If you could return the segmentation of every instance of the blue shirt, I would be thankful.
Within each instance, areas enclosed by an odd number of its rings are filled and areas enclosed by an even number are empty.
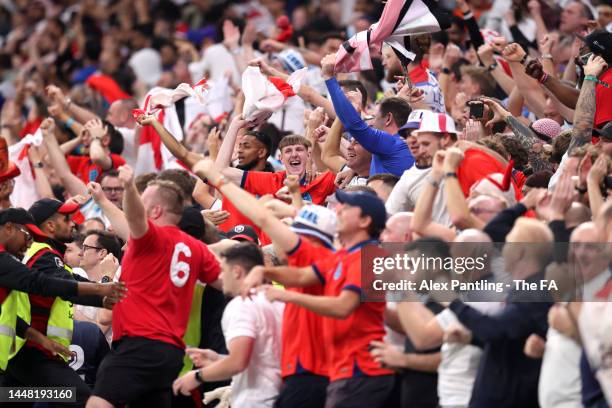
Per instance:
[[[342,123],[345,129],[367,150],[372,153],[372,158],[370,170],[370,175],[382,173],[390,173],[399,177],[414,164],[414,159],[405,141],[397,134],[391,134],[368,126],[346,97],[336,79],[331,77],[326,83],[336,114]]]

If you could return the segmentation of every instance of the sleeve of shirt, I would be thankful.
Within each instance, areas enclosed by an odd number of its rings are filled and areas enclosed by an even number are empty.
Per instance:
[[[361,295],[362,290],[361,285],[361,265],[360,258],[355,259],[357,260],[348,263],[348,265],[343,265],[346,269],[346,278],[344,286],[343,285],[342,290],[349,290]]]
[[[111,168],[113,169],[117,169],[121,166],[126,164],[126,161],[120,155],[112,154],[110,155],[111,161]]]
[[[518,339],[526,337],[535,332],[540,328],[541,324],[536,324],[536,322],[546,322],[549,304],[545,303],[508,303],[498,314],[492,315],[486,315],[458,300],[454,300],[448,307],[454,312],[461,323],[472,331],[474,337],[482,342],[497,341],[505,339]]]
[[[6,253],[0,256],[0,286],[20,291],[39,295],[67,297],[76,296],[78,292],[78,287],[77,282],[73,280],[59,279],[51,277],[35,269],[31,269],[19,262],[10,258]]]
[[[21,338],[25,340],[25,334],[30,325],[26,322],[19,316],[17,316],[16,325],[16,335]]]
[[[326,83],[334,108],[338,117],[346,129],[365,149],[374,154],[383,155],[390,155],[394,153],[398,150],[398,143],[406,143],[397,136],[368,126],[346,97],[335,78],[330,78]]]
[[[507,235],[512,229],[517,219],[527,212],[527,208],[521,203],[503,210],[499,213],[485,225],[483,231],[490,236],[493,242],[504,242]]]
[[[129,243],[132,247],[132,250],[136,253],[143,251],[151,251],[155,250],[159,248],[161,239],[160,235],[157,231],[157,226],[149,220],[147,220],[148,225],[148,229],[146,233],[141,238],[136,238],[130,237]]]
[[[80,156],[69,155],[65,157],[72,173],[76,174],[80,166],[82,161]]]
[[[449,309],[447,308],[442,311],[435,316],[436,320],[443,331],[446,331],[451,324],[455,322],[458,322],[457,318],[453,312]]]
[[[385,204],[386,209],[388,214],[393,215],[399,212],[406,211],[408,207],[409,203],[409,193],[408,189],[410,185],[410,182],[405,172],[400,178],[396,185],[393,188]]]
[[[253,301],[249,299],[244,300],[243,298],[236,297],[228,304],[224,313],[229,313],[230,318],[224,334],[227,345],[234,339],[238,337],[245,337],[256,338],[258,330],[257,325],[256,308]]]
[[[202,244],[201,247],[202,255],[202,259],[200,273],[198,277],[199,280],[204,283],[211,283],[217,280],[219,276],[221,271],[219,263],[216,258],[208,248],[206,245]]]

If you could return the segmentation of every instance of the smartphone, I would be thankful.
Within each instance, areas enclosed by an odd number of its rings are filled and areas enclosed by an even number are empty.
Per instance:
[[[470,118],[478,119],[482,119],[484,114],[484,106],[483,102],[479,101],[473,101],[469,102],[469,110],[470,108],[469,114]]]

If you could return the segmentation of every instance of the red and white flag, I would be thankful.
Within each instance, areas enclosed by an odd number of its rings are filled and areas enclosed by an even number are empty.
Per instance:
[[[270,117],[272,113],[280,109],[288,98],[296,95],[301,85],[302,80],[306,74],[307,69],[303,68],[294,72],[286,81],[277,77],[267,77],[263,75],[258,67],[249,66],[242,74],[242,86],[245,97],[245,101],[243,111],[244,118],[249,122],[253,124],[261,124]]]
[[[379,53],[383,42],[391,46],[400,57],[412,61],[416,55],[410,50],[409,36],[414,35],[440,31],[450,27],[450,15],[444,10],[440,8],[436,0],[389,0],[385,5],[380,20],[365,31],[359,32],[341,45],[336,55],[335,72],[355,72],[373,69],[370,53],[371,48]]]

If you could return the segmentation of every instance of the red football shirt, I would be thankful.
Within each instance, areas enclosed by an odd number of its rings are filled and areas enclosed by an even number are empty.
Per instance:
[[[149,229],[145,235],[137,239],[130,238],[123,260],[120,280],[125,282],[129,295],[113,308],[113,342],[125,336],[138,336],[169,343],[183,349],[185,345],[183,339],[187,326],[196,279],[206,283],[214,282],[218,278],[220,271],[219,263],[206,245],[173,226],[158,227],[148,220]]]
[[[282,378],[295,374],[300,374],[307,372],[322,376],[328,376],[328,347],[321,335],[324,325],[323,321],[328,318],[317,314],[307,309],[291,303],[286,303],[283,316],[282,335],[281,374]],[[295,249],[288,253],[288,266],[304,267],[309,266],[319,260],[332,256],[334,252],[325,247],[315,245],[306,237],[302,237]],[[320,284],[308,287],[300,288],[285,288],[291,291],[318,296],[322,296],[324,288]]]
[[[72,173],[82,180],[86,184],[93,181],[98,182],[101,175],[104,171],[100,166],[92,162],[89,156],[84,156],[69,155],[66,158]],[[119,155],[113,154],[111,153],[112,168],[117,169],[126,163],[124,159]]]
[[[384,322],[385,302],[362,302],[354,312],[345,319],[324,318],[324,331],[325,345],[330,345],[330,367],[329,376],[332,381],[364,375],[373,376],[394,374],[393,372],[383,368],[374,360],[369,351],[370,343],[375,340],[382,341],[385,335]],[[361,295],[361,247],[376,241],[366,241],[347,249],[343,248],[331,256],[312,265],[324,285],[324,295],[336,297],[344,290],[351,290]]]
[[[608,68],[601,76],[599,79],[603,82],[607,83],[609,86],[607,87],[597,83],[595,88],[596,98],[596,107],[594,119],[594,123],[595,127],[600,127],[607,122],[612,120],[612,107],[609,102],[612,98],[612,69]]]
[[[271,172],[244,171],[241,183],[241,187],[250,193],[258,197],[268,194],[274,194],[285,185],[283,183],[286,176],[286,171],[270,173]],[[301,186],[302,198],[307,201],[311,201],[314,204],[320,205],[324,203],[327,196],[335,192],[335,175],[331,172],[327,171],[317,177],[309,184]],[[228,231],[235,226],[241,224],[253,226],[259,236],[260,242],[264,245],[271,242],[261,231],[258,227],[254,226],[251,220],[238,211],[229,200],[224,199],[222,203],[222,209],[230,213],[229,217],[224,223],[219,226],[222,231]]]

